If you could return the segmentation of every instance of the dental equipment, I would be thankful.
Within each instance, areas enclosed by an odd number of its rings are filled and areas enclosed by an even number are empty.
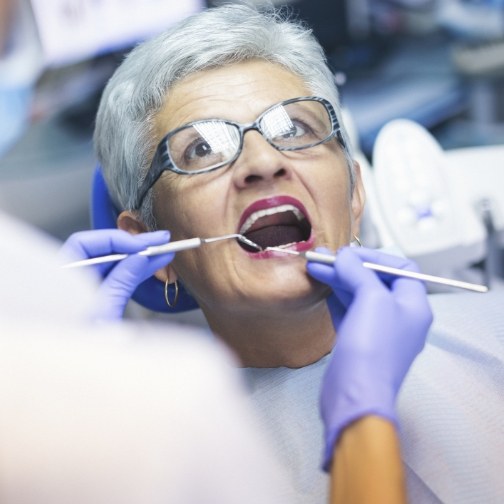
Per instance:
[[[171,242],[162,245],[150,246],[135,254],[143,256],[153,256],[167,253],[176,252],[197,248],[204,244],[211,243],[223,240],[236,239],[256,249],[263,250],[258,245],[240,234],[230,234],[217,237],[207,238],[202,238],[198,237]],[[72,268],[122,260],[133,254],[110,254],[112,255],[101,256],[73,262],[62,266],[62,268]]]
[[[484,293],[488,291],[488,287],[484,285],[480,285],[457,280],[449,279],[442,277],[395,268],[369,262],[363,262],[363,266],[371,270],[396,276],[411,278],[433,283]],[[332,265],[336,259],[336,254],[327,254],[316,252],[311,250],[302,252],[278,247],[266,247],[266,251],[270,250],[303,257],[307,260]]]

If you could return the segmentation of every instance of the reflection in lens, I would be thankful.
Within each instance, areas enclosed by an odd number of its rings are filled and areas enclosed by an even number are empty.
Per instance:
[[[193,126],[209,145],[213,154],[212,158],[212,165],[214,161],[214,156],[218,156],[221,161],[232,158],[237,151],[239,146],[239,132],[232,126],[220,121],[211,121],[207,122],[201,122],[194,125]]]
[[[332,130],[332,124],[330,116],[325,106],[318,102],[311,100],[301,100],[282,106],[278,106],[274,108],[266,114],[261,125],[264,132],[267,133],[270,140],[274,145],[283,150],[296,150],[316,145],[325,141],[330,137]],[[270,121],[270,113],[273,113],[272,117],[272,121]]]
[[[294,130],[293,124],[283,105],[278,105],[268,112],[263,118],[261,126],[264,132],[268,138],[273,139],[278,136],[286,135]]]

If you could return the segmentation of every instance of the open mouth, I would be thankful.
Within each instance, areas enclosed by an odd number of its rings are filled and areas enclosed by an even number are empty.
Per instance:
[[[301,242],[306,242],[310,237],[312,227],[305,213],[298,207],[291,204],[283,204],[277,206],[261,209],[251,213],[240,227],[239,233],[258,245],[264,250],[268,247],[274,247],[294,245]],[[240,246],[248,252],[255,253],[259,251],[240,241]]]

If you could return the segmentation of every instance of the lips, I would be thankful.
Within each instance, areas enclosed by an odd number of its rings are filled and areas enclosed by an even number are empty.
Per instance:
[[[278,196],[257,201],[248,207],[241,216],[238,232],[264,249],[268,247],[292,245],[298,247],[309,242],[311,235],[311,224],[305,207],[299,200],[286,196]],[[242,245],[248,252],[257,253],[257,250]]]

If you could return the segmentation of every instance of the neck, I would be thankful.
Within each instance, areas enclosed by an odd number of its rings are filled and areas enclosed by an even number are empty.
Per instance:
[[[274,313],[254,312],[245,314],[241,313],[227,313],[214,318],[210,313],[205,313],[211,330],[229,345],[239,357],[244,367],[260,367],[264,368],[281,367],[297,368],[306,366],[315,362],[331,351],[334,342],[335,334],[330,315],[325,300],[309,307],[279,313],[278,309]]]

